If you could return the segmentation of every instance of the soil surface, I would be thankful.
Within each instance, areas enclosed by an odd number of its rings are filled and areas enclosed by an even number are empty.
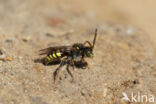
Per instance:
[[[131,22],[125,17],[116,12],[111,15],[111,11],[107,10],[113,5],[114,1],[109,2],[100,0],[96,2],[87,0],[78,2],[70,0],[68,1],[46,0],[0,0],[0,79],[0,104],[132,104],[134,103],[130,97],[132,93],[138,96],[147,95],[147,102],[145,98],[143,103],[150,103],[149,99],[153,96],[156,97],[156,69],[155,50],[154,35],[148,35],[149,30],[140,29],[139,25],[134,26],[135,21]],[[39,50],[52,46],[67,45],[71,45],[74,43],[82,43],[87,40],[92,42],[94,35],[95,28],[98,28],[98,32],[97,39],[94,51],[94,59],[86,59],[89,65],[87,69],[77,68],[75,71],[71,69],[74,76],[74,83],[72,80],[65,67],[60,71],[58,79],[54,85],[53,74],[54,72],[59,65],[44,65],[39,60],[45,56],[39,56]],[[129,101],[122,100],[124,92],[129,97]],[[108,17],[114,15],[118,18],[106,20]],[[106,15],[102,10],[104,10],[107,8]],[[136,98],[137,103],[140,101]],[[101,6],[103,5],[108,5],[105,7]],[[144,0],[141,2],[145,3]],[[102,8],[101,11],[98,9]],[[104,15],[99,15],[100,13]],[[102,23],[102,18],[104,19]]]

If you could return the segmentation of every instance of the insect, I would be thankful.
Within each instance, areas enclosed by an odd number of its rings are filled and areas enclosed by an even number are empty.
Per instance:
[[[97,33],[97,29],[95,29],[95,33],[93,41],[93,43],[89,42],[91,41],[86,41],[83,43],[74,43],[73,45],[69,46],[61,46],[51,47],[44,49],[40,50],[40,55],[45,55],[45,54],[47,55],[44,59],[45,64],[54,63],[52,62],[60,61],[60,63],[57,69],[55,70],[54,75],[54,84],[58,76],[58,74],[63,66],[66,65],[67,67],[66,66],[67,71],[70,75],[72,77],[72,81],[74,81],[74,79],[73,75],[69,69],[69,67],[73,67],[72,68],[74,71],[76,61],[79,60],[84,63],[86,63],[87,68],[88,66],[88,64],[86,60],[85,59],[86,57],[91,58],[93,58],[94,54],[93,55],[93,50],[95,45]]]

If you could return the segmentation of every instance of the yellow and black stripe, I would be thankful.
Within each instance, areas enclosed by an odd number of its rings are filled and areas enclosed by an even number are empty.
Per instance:
[[[45,60],[47,64],[52,61],[58,60],[58,59],[62,57],[62,55],[60,51],[56,51],[58,52],[54,52],[46,56]]]

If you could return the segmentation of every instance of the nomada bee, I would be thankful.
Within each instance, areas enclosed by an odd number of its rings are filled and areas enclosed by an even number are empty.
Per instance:
[[[71,66],[73,70],[74,70],[74,69],[76,65],[76,62],[79,58],[81,62],[86,63],[87,68],[88,66],[88,64],[85,59],[86,57],[91,58],[93,58],[94,54],[93,55],[93,50],[95,45],[97,33],[97,28],[95,31],[94,40],[93,38],[93,43],[89,42],[91,41],[86,41],[83,43],[74,43],[73,45],[69,46],[61,46],[51,47],[44,49],[40,50],[40,55],[46,55],[44,54],[48,55],[44,58],[44,62],[47,66],[47,64],[57,62],[55,61],[60,61],[60,63],[57,69],[55,70],[54,75],[54,84],[58,76],[58,74],[63,66],[66,65],[67,65],[67,71],[70,75],[72,77],[72,81],[74,81],[74,79],[73,75],[69,69],[70,65]]]

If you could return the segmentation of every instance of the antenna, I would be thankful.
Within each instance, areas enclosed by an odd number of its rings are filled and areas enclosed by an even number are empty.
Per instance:
[[[96,41],[97,31],[98,29],[96,27],[95,32],[95,34],[93,42],[93,49]]]

